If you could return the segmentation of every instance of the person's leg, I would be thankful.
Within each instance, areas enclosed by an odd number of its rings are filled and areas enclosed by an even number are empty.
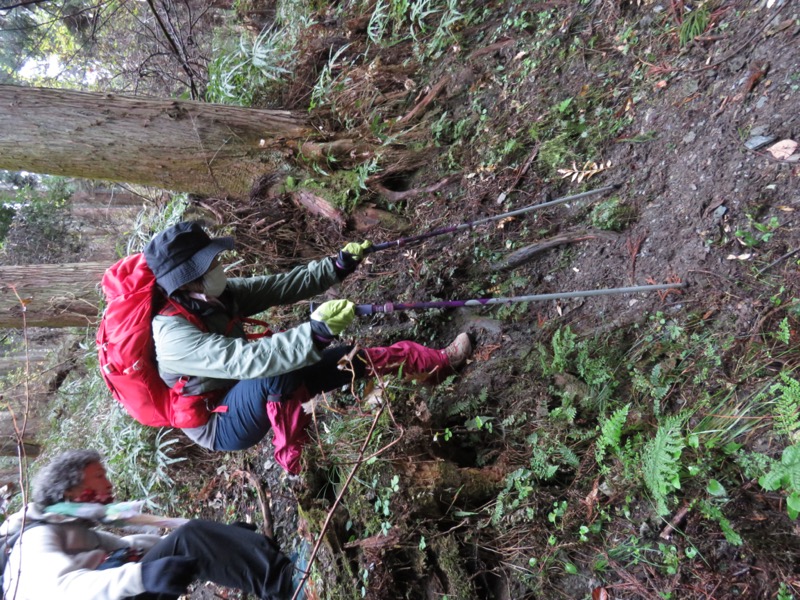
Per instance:
[[[352,361],[352,369],[339,369],[338,364],[341,359],[353,350],[353,346],[338,346],[325,349],[321,360],[314,364],[295,371],[298,380],[304,383],[311,397],[323,392],[327,392],[349,384],[355,379],[362,379],[367,374],[367,363],[357,357]]]
[[[278,401],[297,387],[298,381],[293,372],[276,377],[240,381],[229,390],[219,405],[225,412],[217,412],[214,445],[214,450],[221,450],[225,451],[246,449],[260,442],[271,427],[266,406],[268,402]]]
[[[210,581],[223,586],[238,589],[264,599],[285,599],[291,598],[293,565],[273,541],[246,528],[209,521],[192,520],[160,541],[143,556],[143,563],[170,556],[186,556],[198,559],[197,580]],[[138,595],[135,600],[172,600],[170,596],[152,595]]]
[[[338,369],[338,362],[352,350],[352,346],[342,346],[326,349],[323,353],[323,358],[319,362],[294,372],[298,380],[304,383],[312,397],[322,392],[330,391],[351,383],[355,379],[360,379],[369,374],[396,374],[400,372],[409,375],[420,375],[437,377],[451,373],[454,367],[460,366],[471,351],[471,344],[466,334],[461,334],[445,349],[433,349],[411,341],[402,341],[387,347],[372,347],[359,350],[352,361],[352,368]]]

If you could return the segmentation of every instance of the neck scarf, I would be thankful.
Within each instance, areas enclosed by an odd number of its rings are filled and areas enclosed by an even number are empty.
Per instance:
[[[129,526],[147,526],[168,528],[172,529],[186,524],[190,519],[167,517],[140,513],[145,501],[135,501],[106,504],[73,502],[64,501],[44,508],[45,514],[54,514],[90,520],[107,525],[120,527]]]

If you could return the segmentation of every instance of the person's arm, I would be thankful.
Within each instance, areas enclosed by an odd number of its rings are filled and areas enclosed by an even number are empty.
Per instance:
[[[118,600],[146,592],[142,582],[140,563],[130,563],[119,567],[102,570],[96,570],[106,557],[106,548],[70,554],[65,551],[61,537],[54,527],[38,527],[25,533],[19,552],[14,552],[16,559],[10,562],[7,569],[18,569],[21,561],[18,596],[30,598],[56,598],[60,600]],[[14,581],[10,581],[9,590],[13,590]]]
[[[318,362],[322,354],[313,341],[310,322],[286,331],[254,341],[203,332],[180,316],[156,316],[153,321],[153,331],[156,349],[156,355],[160,371],[182,375],[234,380],[254,379],[279,375]]]
[[[125,547],[133,548],[144,551],[148,550],[161,540],[162,536],[154,534],[135,534],[123,537],[119,537],[109,533],[101,531],[94,531],[100,536],[103,547],[113,550]]]
[[[312,261],[305,265],[299,266],[286,273],[246,278],[232,278],[228,280],[228,288],[235,297],[241,315],[250,316],[277,305],[289,304],[316,296],[340,281],[331,258],[327,258],[319,261]]]

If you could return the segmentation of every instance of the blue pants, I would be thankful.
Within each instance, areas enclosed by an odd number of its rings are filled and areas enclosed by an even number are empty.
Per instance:
[[[352,346],[338,346],[324,350],[322,359],[312,365],[278,376],[266,378],[240,381],[229,390],[219,406],[226,406],[228,411],[217,413],[217,419],[214,443],[214,450],[229,451],[246,449],[260,442],[269,430],[271,426],[266,409],[266,402],[271,401],[279,401],[283,397],[287,397],[302,384],[306,384],[311,396],[336,389],[351,382],[353,377],[352,372],[339,370],[337,366],[340,359],[352,350]],[[365,361],[354,360],[353,365],[357,379],[363,377],[366,371]]]

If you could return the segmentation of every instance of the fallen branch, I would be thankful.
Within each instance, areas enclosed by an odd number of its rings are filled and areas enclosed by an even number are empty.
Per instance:
[[[516,40],[508,38],[494,43],[474,51],[468,56],[467,60],[470,61],[480,57],[494,52],[515,44]]]
[[[426,110],[429,104],[434,100],[450,81],[449,75],[446,75],[435,85],[431,89],[428,93],[409,113],[397,120],[396,124],[405,124],[416,118],[420,114]]]
[[[491,265],[491,270],[509,270],[517,267],[531,260],[536,256],[546,251],[559,246],[594,239],[601,238],[609,240],[614,240],[617,236],[608,232],[591,232],[582,231],[559,235],[548,239],[537,242],[514,252],[504,259]]]
[[[342,211],[323,198],[312,193],[306,190],[300,190],[292,194],[292,199],[296,206],[303,208],[313,215],[322,217],[333,221],[338,227],[342,228],[346,225],[346,220]]]
[[[396,191],[390,190],[379,183],[375,182],[369,187],[392,202],[396,202],[411,197],[426,193],[433,193],[439,190],[454,181],[460,179],[461,174],[446,177],[438,182],[434,184],[421,188],[416,188],[403,191]]]

